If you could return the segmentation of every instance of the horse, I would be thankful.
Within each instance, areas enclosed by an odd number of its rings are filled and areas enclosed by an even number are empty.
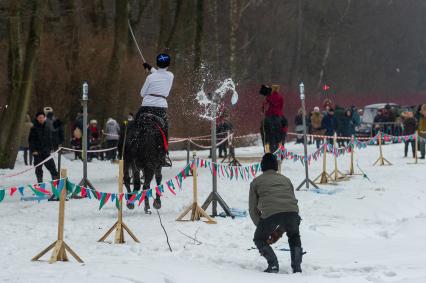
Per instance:
[[[266,151],[266,145],[269,145],[269,152],[274,153],[279,147],[283,143],[284,137],[283,130],[286,126],[286,121],[284,117],[279,117],[273,116],[271,117],[265,117],[262,122],[261,129],[260,129],[263,145]]]
[[[129,194],[137,194],[141,186],[140,172],[142,171],[144,177],[143,190],[149,190],[150,184],[154,177],[157,185],[161,185],[162,177],[161,170],[163,166],[167,148],[167,144],[162,129],[164,126],[162,119],[152,114],[145,113],[135,121],[130,122],[120,136],[120,140],[119,144],[124,162],[124,184]],[[161,196],[156,192],[156,196],[153,203],[153,207],[157,209],[161,208]],[[147,196],[144,201],[144,210],[146,214],[151,214],[149,199]],[[132,192],[130,186],[130,170],[133,177],[133,182],[134,188]],[[130,209],[134,209],[134,204],[128,202],[126,206]]]

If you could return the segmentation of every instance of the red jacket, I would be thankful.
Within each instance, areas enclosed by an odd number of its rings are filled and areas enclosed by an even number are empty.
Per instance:
[[[277,92],[272,92],[272,94],[266,97],[266,101],[264,103],[264,108],[266,105],[266,111],[265,116],[269,117],[274,116],[282,117],[283,115],[283,97]]]

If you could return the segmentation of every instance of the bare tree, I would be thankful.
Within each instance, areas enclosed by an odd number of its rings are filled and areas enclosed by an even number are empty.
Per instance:
[[[8,100],[8,110],[1,112],[0,123],[3,127],[0,127],[0,168],[13,168],[17,155],[19,147],[19,142],[21,130],[25,116],[28,110],[31,97],[34,76],[35,72],[37,52],[40,45],[44,19],[48,0],[38,0],[32,2],[31,17],[28,36],[25,49],[25,55],[23,54],[21,46],[21,33],[20,26],[22,25],[20,12],[21,6],[21,2],[16,0],[10,0],[10,11],[13,16],[9,18],[9,45],[10,43],[9,59],[11,86],[11,91]]]

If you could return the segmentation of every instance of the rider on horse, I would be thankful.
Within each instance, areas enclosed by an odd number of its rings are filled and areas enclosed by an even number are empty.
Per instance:
[[[283,114],[283,97],[279,93],[279,85],[272,85],[271,94],[267,95],[264,102],[262,106],[264,115],[265,116],[262,125],[261,133],[266,147],[266,151],[272,153],[276,151],[283,140],[283,128],[285,127],[284,123]]]
[[[168,165],[165,160],[168,153],[168,122],[167,111],[168,105],[167,101],[173,82],[174,77],[173,73],[167,70],[171,60],[170,55],[162,53],[157,56],[156,61],[158,69],[156,69],[147,63],[142,64],[145,69],[151,72],[147,77],[140,93],[143,99],[142,104],[135,118],[136,125],[141,125],[144,116],[149,115],[153,116],[158,123],[158,126],[163,136],[163,144],[166,156],[164,156],[163,165]]]

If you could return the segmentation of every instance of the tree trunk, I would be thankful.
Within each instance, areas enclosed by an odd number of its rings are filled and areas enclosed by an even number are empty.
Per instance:
[[[194,48],[194,67],[195,77],[194,75],[195,82],[198,82],[200,75],[200,70],[202,62],[202,51],[203,29],[204,29],[203,24],[204,4],[203,0],[198,0],[197,2],[196,13],[196,25],[195,29]]]
[[[231,78],[235,79],[236,73],[236,46],[237,40],[236,36],[238,27],[238,9],[237,0],[230,0],[230,36],[229,34],[230,40],[230,44],[229,65],[229,70]]]
[[[128,6],[128,0],[116,0],[115,34],[114,41],[114,46],[109,65],[105,82],[104,92],[102,93],[103,97],[97,97],[103,102],[103,110],[101,114],[106,119],[105,115],[123,115],[120,105],[125,105],[125,96],[120,98],[120,81],[123,64],[126,57],[128,29],[128,17],[129,13]],[[109,97],[112,99],[105,99]]]
[[[79,60],[79,54],[80,50],[79,41],[79,29],[76,18],[75,7],[75,0],[67,0],[63,2],[62,10],[64,10],[63,23],[63,35],[65,55],[65,63],[67,74],[66,79],[65,92],[69,106],[68,113],[63,113],[63,120],[70,121],[75,113],[70,113],[76,109],[80,109],[80,85],[78,72],[76,71]]]
[[[11,46],[9,66],[11,66],[11,88],[11,94],[8,100],[8,107],[2,116],[0,122],[1,125],[0,130],[0,168],[13,168],[15,163],[19,147],[20,134],[22,130],[23,121],[28,110],[32,91],[36,57],[40,44],[40,38],[42,33],[44,18],[48,0],[41,0],[33,1],[32,14],[29,32],[25,50],[25,57],[23,63],[21,63],[19,37],[20,39],[20,26],[21,24],[19,14],[20,2],[15,0],[11,0],[11,7],[13,12],[16,17],[9,18],[9,35]]]

